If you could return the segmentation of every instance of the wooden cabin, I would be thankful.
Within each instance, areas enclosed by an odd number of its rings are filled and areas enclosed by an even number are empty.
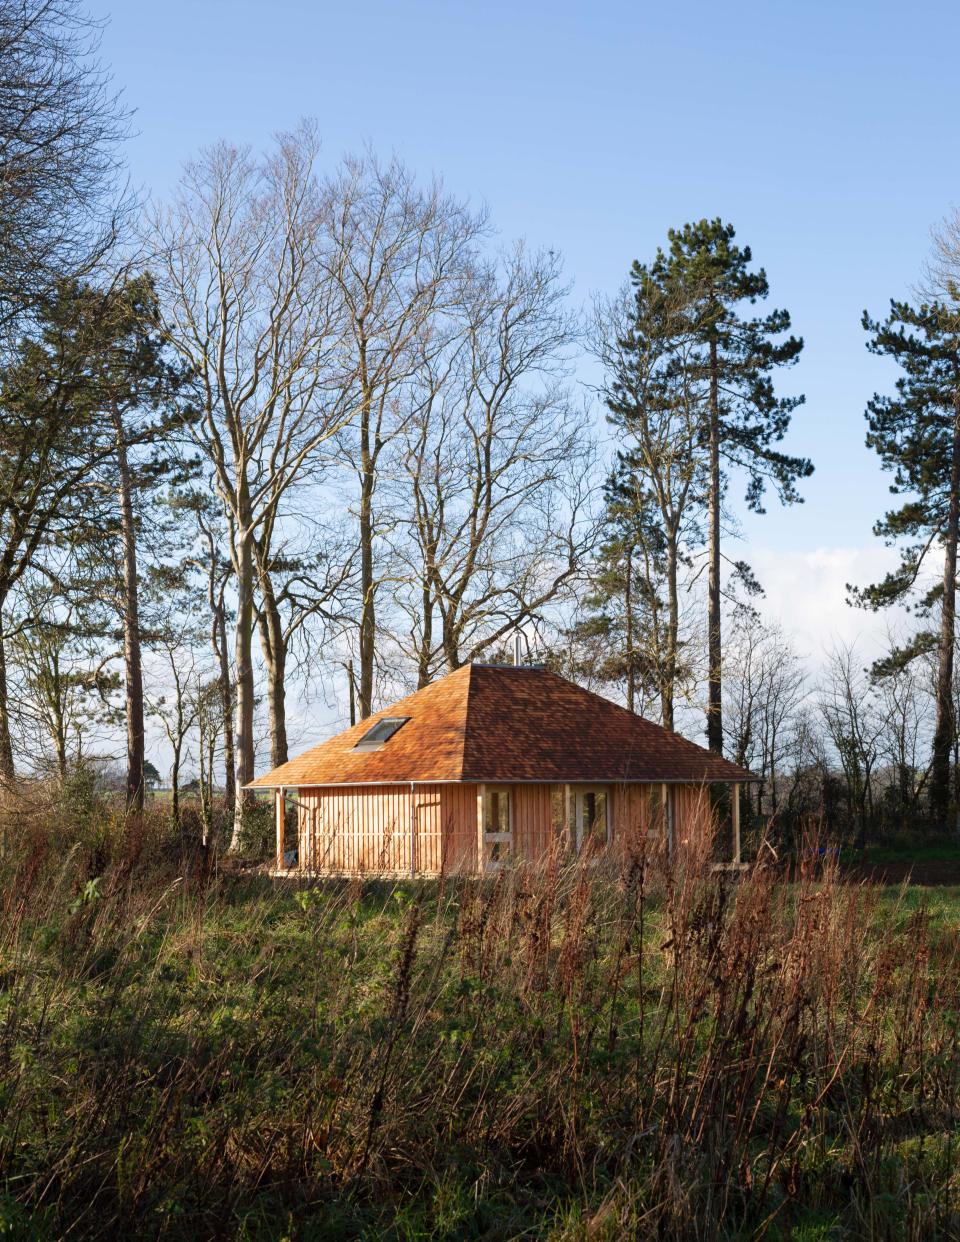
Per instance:
[[[671,852],[705,840],[715,829],[710,786],[730,785],[732,863],[739,864],[739,785],[756,778],[721,757],[541,667],[473,664],[463,667],[256,780],[251,787],[276,791],[277,870],[316,874],[434,875],[454,871],[494,871],[508,860],[538,860],[558,845],[579,852],[626,844],[640,834]],[[296,809],[296,841],[292,837],[291,803]]]

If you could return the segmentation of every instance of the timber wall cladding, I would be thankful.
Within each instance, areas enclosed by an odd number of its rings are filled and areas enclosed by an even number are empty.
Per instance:
[[[554,832],[552,800],[552,786],[548,784],[514,786],[513,792],[513,845],[515,857],[524,861],[535,861],[547,855]]]
[[[703,846],[711,839],[715,825],[709,789],[702,785],[684,785],[675,787],[675,832],[678,848],[686,846],[699,848]]]
[[[444,835],[443,869],[450,872],[476,870],[478,850],[478,789],[477,785],[448,784],[440,786],[441,812]]]
[[[300,858],[302,866],[316,872],[397,871],[410,870],[410,807],[408,786],[398,786],[307,789],[300,790]]]
[[[474,784],[424,784],[415,786],[412,797],[409,784],[382,786],[304,788],[299,791],[298,834],[300,866],[314,872],[411,873],[434,874],[476,870],[478,853],[478,786]],[[514,855],[521,861],[537,861],[547,854],[555,834],[553,791],[565,788],[548,784],[513,785],[512,812]],[[631,784],[611,786],[613,839],[623,847],[640,833],[666,842],[660,784]],[[674,809],[674,836],[677,847],[703,841],[712,827],[709,793],[702,786],[670,786]]]
[[[308,788],[299,790],[299,865],[315,872],[418,872],[433,874],[476,866],[476,787],[418,784],[411,795],[409,784],[387,786]]]

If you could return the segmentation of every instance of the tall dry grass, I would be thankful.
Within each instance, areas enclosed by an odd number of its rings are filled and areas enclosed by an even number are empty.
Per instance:
[[[713,875],[696,860],[669,871],[638,849],[616,865],[551,858],[543,867],[504,871],[495,879],[389,884],[358,880],[278,888],[172,837],[160,820],[71,822],[69,814],[36,800],[4,809],[0,937],[0,1229],[15,1237],[378,1237],[951,1238],[960,1235],[956,1174],[960,984],[955,938],[906,900],[811,867],[789,878],[761,868],[738,881]]]

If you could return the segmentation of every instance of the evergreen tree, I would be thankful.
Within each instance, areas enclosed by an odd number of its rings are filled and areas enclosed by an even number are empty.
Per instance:
[[[169,361],[159,324],[159,308],[149,277],[139,277],[103,290],[75,281],[62,281],[44,307],[35,338],[25,341],[5,375],[0,397],[12,434],[0,447],[0,520],[5,554],[0,559],[0,602],[21,573],[41,556],[47,542],[73,549],[71,573],[59,577],[65,593],[109,600],[119,620],[123,650],[127,736],[127,794],[130,807],[143,808],[144,729],[139,577],[136,552],[142,499],[180,464],[170,440],[190,416],[178,396],[187,376]],[[0,769],[3,765],[3,731],[0,726]],[[154,530],[152,547],[161,542]]]
[[[792,325],[787,310],[777,309],[756,317],[748,309],[769,295],[768,281],[763,269],[752,270],[751,248],[737,246],[733,227],[715,218],[670,231],[668,252],[659,252],[650,272],[663,289],[677,290],[673,300],[689,307],[687,330],[697,344],[684,363],[701,388],[703,401],[700,446],[707,472],[708,550],[708,647],[709,693],[707,716],[707,741],[713,751],[722,752],[721,511],[727,471],[740,471],[747,476],[746,501],[751,510],[762,513],[766,486],[772,483],[783,503],[799,502],[796,481],[813,473],[811,461],[783,453],[776,447],[786,434],[793,412],[805,398],[776,396],[772,373],[796,362],[802,349],[802,339],[786,335]]]
[[[895,650],[874,668],[879,675],[902,667],[918,655],[937,650],[936,719],[932,750],[930,793],[931,814],[943,825],[949,813],[951,752],[956,734],[952,684],[955,640],[957,552],[960,509],[960,313],[956,307],[934,302],[916,307],[892,300],[889,316],[881,324],[864,312],[863,327],[872,335],[867,347],[872,353],[894,359],[903,371],[896,383],[896,397],[874,395],[867,407],[867,445],[877,452],[885,469],[893,473],[892,493],[907,498],[875,524],[875,533],[890,543],[906,538],[899,565],[880,582],[859,590],[851,588],[854,601],[875,610],[915,597],[920,615],[929,617],[939,603],[939,634],[931,628],[921,629],[907,646]],[[920,580],[933,547],[943,550],[943,575],[933,587],[925,588]]]
[[[626,680],[628,705],[632,708],[638,681],[655,688],[664,727],[674,728],[674,700],[678,684],[690,675],[681,653],[681,570],[689,561],[689,548],[701,542],[700,523],[707,483],[698,448],[702,420],[701,397],[689,356],[698,346],[691,324],[695,312],[686,287],[665,281],[641,263],[633,263],[629,288],[601,319],[596,350],[607,368],[605,392],[609,420],[618,430],[623,446],[605,492],[608,536],[602,548],[594,590],[587,604],[594,611],[583,624],[614,644],[608,670]]]
[[[74,330],[90,357],[92,417],[106,420],[114,434],[114,454],[105,464],[101,485],[106,520],[92,541],[95,547],[106,533],[117,553],[109,561],[117,566],[113,603],[122,631],[127,745],[126,796],[129,809],[142,810],[144,803],[145,724],[142,655],[143,635],[139,556],[141,513],[164,483],[188,477],[191,467],[179,453],[178,435],[190,419],[190,408],[179,399],[188,375],[171,357],[161,329],[158,301],[150,277],[138,277],[104,291],[83,287],[64,305],[64,327]],[[150,555],[155,560],[162,552],[170,526],[152,506]]]
[[[672,722],[675,656],[668,645],[665,629],[664,577],[666,540],[648,493],[636,495],[632,489],[633,478],[628,465],[613,473],[607,484],[607,534],[593,567],[590,589],[584,600],[584,615],[570,633],[580,653],[580,672],[588,670],[599,681],[623,687],[629,711],[645,711],[647,704],[657,700],[661,717]]]

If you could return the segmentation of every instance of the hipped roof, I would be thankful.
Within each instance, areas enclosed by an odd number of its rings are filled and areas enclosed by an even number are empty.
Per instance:
[[[463,667],[253,781],[254,788],[430,782],[499,783],[742,782],[756,779],[749,771],[543,668],[472,664]],[[385,717],[410,717],[380,749],[358,751],[353,749],[376,722]]]

